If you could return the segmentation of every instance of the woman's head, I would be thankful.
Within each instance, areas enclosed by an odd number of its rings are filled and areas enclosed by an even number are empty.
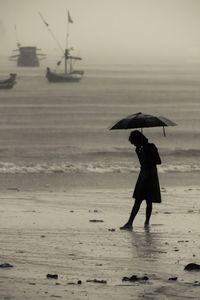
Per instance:
[[[135,145],[136,146],[140,146],[148,142],[148,139],[140,132],[141,131],[135,130],[131,132],[129,138],[130,143]]]

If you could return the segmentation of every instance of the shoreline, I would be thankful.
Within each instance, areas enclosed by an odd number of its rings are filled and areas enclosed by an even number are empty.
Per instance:
[[[83,189],[116,189],[121,188],[129,190],[133,190],[135,184],[139,173],[125,174],[114,173],[100,174],[95,173],[87,174],[66,174],[62,173],[44,174],[0,174],[0,192],[10,191],[14,190],[25,191],[56,191],[63,191]],[[172,172],[170,173],[160,173],[159,176],[160,184],[161,188],[171,187],[186,186],[199,186],[199,172],[188,173]]]

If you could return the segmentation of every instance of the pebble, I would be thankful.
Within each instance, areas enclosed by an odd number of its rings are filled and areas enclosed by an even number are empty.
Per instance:
[[[122,281],[131,281],[129,282],[142,281],[140,280],[145,281],[149,280],[149,279],[147,276],[139,277],[137,275],[133,275],[130,277],[124,277],[123,276]]]
[[[92,282],[96,283],[107,284],[107,281],[105,280],[92,279],[88,279],[87,282]]]
[[[12,268],[14,266],[8,263],[4,263],[0,265],[0,268]]]
[[[58,279],[58,275],[56,274],[48,274],[45,276],[49,279]]]
[[[170,281],[175,281],[179,278],[177,277],[172,277],[167,279]]]
[[[200,270],[200,265],[195,263],[189,263],[189,264],[185,266],[184,270],[191,271],[196,270]]]

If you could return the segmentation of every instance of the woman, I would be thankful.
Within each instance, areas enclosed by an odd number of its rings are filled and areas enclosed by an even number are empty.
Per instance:
[[[155,145],[151,143],[149,143],[147,139],[140,131],[136,130],[131,132],[129,139],[130,143],[136,147],[136,153],[138,157],[140,164],[141,169],[139,175],[133,194],[133,198],[135,198],[135,202],[130,215],[128,222],[123,226],[119,228],[122,230],[132,230],[132,225],[135,218],[140,208],[140,206],[143,200],[146,200],[146,212],[145,227],[148,227],[152,211],[152,203],[161,203],[161,196],[159,182],[156,165],[161,164],[161,160],[157,149]]]

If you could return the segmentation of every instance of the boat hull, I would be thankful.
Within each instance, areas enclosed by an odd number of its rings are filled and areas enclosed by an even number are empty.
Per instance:
[[[9,89],[14,88],[12,87],[16,84],[15,77],[16,79],[16,74],[12,74],[11,73],[10,78],[4,80],[0,80],[0,89]]]
[[[47,70],[46,77],[49,82],[56,83],[61,83],[74,82],[78,82],[82,79],[83,73],[76,73],[62,74],[51,72],[49,68],[47,68]]]
[[[27,47],[19,47],[17,50],[19,53],[15,55],[9,57],[11,61],[16,61],[18,67],[39,67],[40,65],[40,59],[44,59],[45,57],[45,55],[40,53],[38,54],[37,52],[38,48],[30,46],[25,46]]]
[[[39,61],[40,60],[29,59],[25,59],[20,57],[17,62],[17,66],[20,67],[38,67],[40,66]]]
[[[11,83],[13,84],[0,84],[0,89],[9,89],[13,88],[13,87],[15,83]]]

